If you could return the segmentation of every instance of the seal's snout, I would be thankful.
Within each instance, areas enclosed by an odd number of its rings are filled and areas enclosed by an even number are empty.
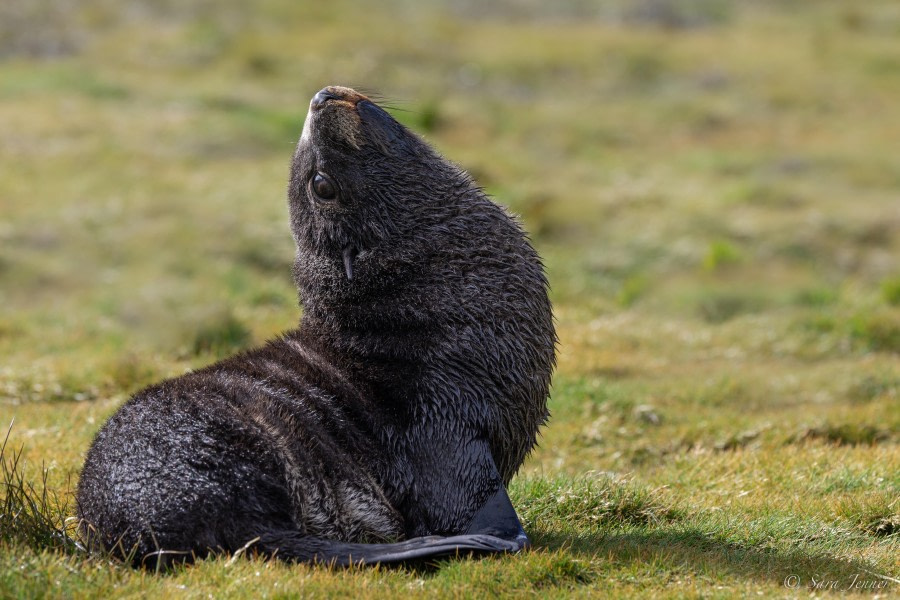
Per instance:
[[[320,109],[329,100],[336,100],[340,98],[339,96],[330,91],[330,88],[324,88],[314,95],[310,103],[310,109]]]
[[[326,139],[347,143],[353,148],[358,149],[360,145],[360,119],[357,108],[360,102],[369,98],[350,88],[338,86],[328,86],[319,91],[312,97],[301,137],[301,144],[308,143],[320,144]]]
[[[311,100],[310,105],[310,110],[318,110],[322,108],[330,101],[342,102],[354,106],[359,102],[367,99],[365,96],[350,88],[338,86],[328,86],[316,93]]]

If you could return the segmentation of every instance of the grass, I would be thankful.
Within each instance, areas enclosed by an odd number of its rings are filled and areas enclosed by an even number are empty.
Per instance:
[[[0,448],[0,486],[4,490],[0,507],[0,545],[23,545],[35,549],[56,551],[63,555],[72,553],[81,549],[81,545],[76,538],[73,520],[69,515],[68,501],[62,499],[47,485],[48,469],[42,468],[38,483],[26,478],[22,449],[8,451],[9,430]]]
[[[791,597],[855,588],[860,594],[900,594],[900,450],[900,211],[898,11],[888,0],[850,6],[837,0],[801,3],[670,0],[647,2],[396,2],[379,12],[357,2],[147,3],[92,0],[83,3],[15,2],[0,5],[0,303],[0,424],[15,420],[0,459],[0,597],[178,596],[189,597],[393,596],[414,593],[442,596]],[[536,547],[522,556],[444,562],[424,568],[332,570],[220,557],[165,575],[135,572],[81,551],[72,535],[73,491],[84,454],[98,427],[134,390],[274,336],[301,318],[289,272],[293,254],[284,199],[288,162],[311,94],[332,82],[379,92],[398,117],[473,174],[496,198],[521,215],[547,265],[562,346],[551,401],[553,419],[510,491]]]

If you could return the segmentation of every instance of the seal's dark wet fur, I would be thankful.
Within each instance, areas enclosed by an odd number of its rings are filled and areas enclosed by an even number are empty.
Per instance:
[[[78,490],[78,511],[89,539],[147,564],[251,546],[261,553],[297,560],[389,562],[393,557],[426,556],[459,549],[506,551],[522,548],[524,536],[486,526],[497,510],[518,525],[503,489],[535,443],[537,431],[547,417],[546,402],[554,360],[555,338],[542,264],[516,221],[486,196],[463,171],[446,161],[367,98],[350,89],[334,87],[316,94],[292,163],[289,191],[291,225],[297,248],[294,274],[304,312],[300,327],[261,347],[139,392],[105,423],[88,453]],[[310,183],[318,172],[329,178],[335,197],[319,198]]]

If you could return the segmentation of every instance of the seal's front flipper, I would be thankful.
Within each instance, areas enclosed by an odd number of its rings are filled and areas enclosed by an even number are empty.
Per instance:
[[[465,534],[484,534],[519,543],[519,550],[530,546],[530,542],[522,526],[504,486],[500,485],[497,491],[476,513]]]
[[[405,518],[425,519],[418,531],[428,533],[437,531],[445,535],[420,535],[400,542],[384,544],[349,543],[304,536],[296,532],[273,531],[261,536],[256,547],[266,554],[303,562],[315,562],[339,565],[399,563],[424,559],[433,559],[472,554],[514,553],[531,546],[513,507],[487,444],[478,441],[463,445],[468,452],[424,453],[419,455],[433,458],[433,462],[422,462],[434,473],[459,473],[463,476],[457,481],[448,479],[444,487],[426,486],[431,494],[415,497]],[[439,524],[446,515],[449,506],[459,518],[450,526]],[[478,499],[486,496],[487,500],[479,505]],[[448,457],[459,462],[447,464]],[[438,524],[426,520],[431,515]]]
[[[338,560],[339,564],[358,563],[370,564],[403,562],[420,559],[431,559],[468,554],[516,553],[530,546],[530,542],[514,509],[504,486],[500,484],[498,490],[478,509],[464,534],[445,537],[432,536],[416,538],[393,544],[345,545],[356,548],[347,547],[342,550],[350,555],[350,561]]]
[[[504,486],[498,482],[498,488],[476,512],[464,532],[456,535],[418,537],[395,543],[381,544],[348,543],[303,536],[294,532],[271,532],[261,537],[257,546],[263,553],[301,562],[315,562],[345,566],[350,565],[399,563],[425,559],[435,559],[472,554],[515,553],[529,547],[530,543],[524,531]]]
[[[476,513],[464,534],[445,537],[432,536],[417,538],[394,544],[359,545],[350,562],[362,562],[368,564],[402,562],[417,559],[446,557],[465,554],[515,553],[531,546],[530,542],[512,505],[505,487],[501,484],[498,489]]]

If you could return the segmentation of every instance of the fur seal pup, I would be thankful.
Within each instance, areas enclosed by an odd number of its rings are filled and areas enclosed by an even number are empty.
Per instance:
[[[77,491],[77,511],[86,538],[131,560],[137,565],[151,566],[245,548],[287,560],[348,563],[384,563],[465,552],[514,552],[529,543],[504,488],[531,449],[548,414],[546,404],[557,344],[542,264],[519,225],[468,177],[365,96],[347,87],[327,87],[314,96],[292,161],[288,195],[291,227],[297,248],[294,275],[304,313],[299,327],[258,348],[138,392],[103,425],[87,454]]]

